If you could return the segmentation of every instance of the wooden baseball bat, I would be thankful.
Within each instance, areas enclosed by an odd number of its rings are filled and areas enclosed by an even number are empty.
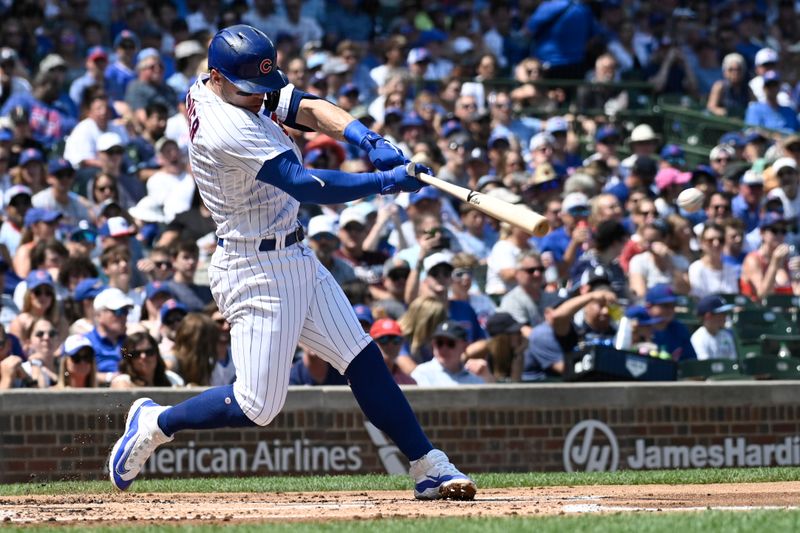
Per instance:
[[[494,218],[522,229],[538,237],[546,235],[550,231],[549,224],[544,216],[522,205],[512,204],[491,196],[462,187],[424,173],[415,176],[423,182],[456,197],[460,200],[469,203],[482,212]],[[414,163],[410,163],[406,170],[410,175],[414,175]]]

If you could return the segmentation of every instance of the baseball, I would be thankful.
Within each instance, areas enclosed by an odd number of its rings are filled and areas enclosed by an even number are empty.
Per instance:
[[[695,212],[702,208],[704,200],[704,195],[698,188],[688,188],[680,193],[677,199],[677,203],[681,208],[690,213]]]

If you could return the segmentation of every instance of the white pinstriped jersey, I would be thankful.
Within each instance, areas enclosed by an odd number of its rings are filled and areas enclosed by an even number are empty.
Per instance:
[[[294,86],[290,84],[282,89],[276,112],[271,116],[263,112],[256,114],[225,102],[205,86],[208,75],[204,75],[192,86],[187,97],[191,139],[189,153],[192,170],[201,196],[217,226],[217,236],[226,240],[240,240],[261,239],[290,232],[295,228],[299,202],[280,189],[257,180],[256,176],[264,162],[292,149],[301,162],[303,155],[278,121],[286,118],[289,100]]]

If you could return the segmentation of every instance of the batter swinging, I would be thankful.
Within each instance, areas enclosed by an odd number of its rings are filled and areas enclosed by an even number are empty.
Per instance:
[[[292,357],[300,340],[347,377],[360,409],[373,424],[390,436],[410,461],[417,499],[473,499],[477,488],[473,481],[453,466],[443,452],[433,448],[389,372],[375,343],[365,334],[341,289],[303,241],[303,232],[296,219],[300,201],[334,205],[369,195],[419,190],[424,184],[406,172],[404,156],[397,148],[338,107],[292,87],[277,66],[274,45],[264,33],[247,25],[234,25],[218,32],[209,45],[208,61],[210,73],[197,81],[187,95],[191,139],[190,160],[199,191],[217,226],[218,246],[209,266],[212,293],[222,313],[231,324],[232,352],[238,380],[232,385],[212,388],[173,407],[161,406],[146,397],[135,401],[129,411],[125,431],[113,448],[109,460],[110,481],[121,491],[129,487],[155,449],[181,430],[229,427],[266,426],[278,415],[285,401]],[[365,149],[378,172],[357,174],[315,169],[313,175],[303,167],[301,153],[281,124],[300,129],[319,131]],[[419,164],[415,172],[431,172]]]

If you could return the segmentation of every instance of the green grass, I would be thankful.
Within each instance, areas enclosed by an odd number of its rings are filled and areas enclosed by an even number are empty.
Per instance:
[[[759,511],[745,512],[707,511],[698,513],[648,513],[604,515],[556,516],[536,518],[509,518],[391,519],[376,521],[331,521],[324,523],[281,523],[238,525],[225,525],[225,532],[245,533],[263,531],[282,533],[320,532],[331,533],[370,533],[376,531],[383,533],[416,533],[420,531],[471,533],[508,533],[514,531],[521,531],[541,533],[582,533],[608,531],[624,533],[691,532],[710,532],[740,533],[758,531],[798,531],[800,527],[800,511]],[[59,527],[57,531],[66,533],[101,532],[182,532],[215,533],[221,529],[219,525],[196,526],[190,525],[159,525],[129,526],[120,527]],[[10,527],[2,531],[32,531],[28,529]],[[33,528],[34,531],[50,528]]]
[[[800,467],[777,467],[775,468],[639,471],[576,473],[502,473],[476,474],[474,477],[480,488],[491,488],[545,486],[671,484],[739,483],[746,482],[789,481],[800,480]],[[366,490],[411,490],[411,479],[405,476],[372,475],[351,476],[263,477],[240,478],[146,479],[137,480],[130,492],[276,492]],[[39,494],[55,494],[104,493],[113,492],[109,481],[65,481],[61,482],[36,482],[17,484],[0,485],[0,496]]]

